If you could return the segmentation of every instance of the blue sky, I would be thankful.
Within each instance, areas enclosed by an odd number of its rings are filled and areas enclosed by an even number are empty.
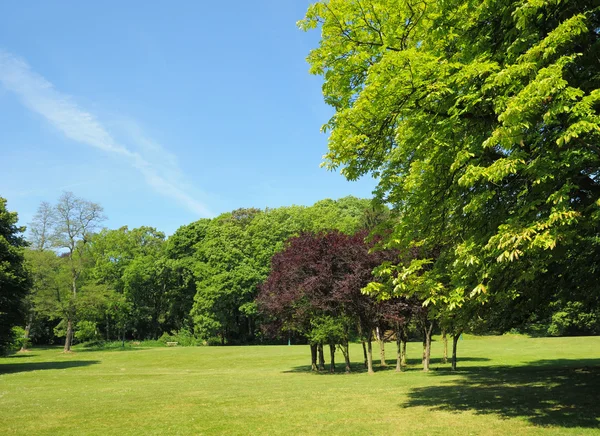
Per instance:
[[[0,196],[7,198],[9,210],[18,211],[21,223],[27,224],[41,201],[54,202],[65,189],[103,206],[109,219],[104,224],[108,227],[151,225],[170,234],[180,225],[241,207],[275,207],[294,204],[311,204],[323,198],[336,198],[348,195],[369,197],[375,183],[369,179],[353,182],[319,167],[328,139],[319,130],[333,112],[322,101],[320,77],[310,76],[305,57],[318,42],[319,32],[304,33],[295,26],[310,2],[297,0],[215,2],[159,2],[123,1],[81,2],[4,2],[0,7]]]

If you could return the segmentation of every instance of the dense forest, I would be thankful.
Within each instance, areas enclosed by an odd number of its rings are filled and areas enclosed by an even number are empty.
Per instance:
[[[338,200],[323,200],[310,207],[295,206],[272,209],[239,209],[212,219],[202,219],[181,227],[170,237],[151,227],[108,229],[99,228],[104,218],[101,206],[66,193],[54,204],[42,203],[27,233],[29,245],[24,254],[26,267],[31,276],[32,286],[26,300],[27,310],[26,334],[28,341],[35,344],[64,343],[67,350],[73,341],[109,341],[121,339],[145,340],[174,335],[199,343],[236,344],[270,341],[261,328],[264,317],[258,310],[256,302],[260,284],[265,281],[270,271],[271,257],[284,248],[287,240],[302,233],[317,233],[335,230],[350,235],[373,224],[386,213],[375,211],[369,201],[348,197]]]

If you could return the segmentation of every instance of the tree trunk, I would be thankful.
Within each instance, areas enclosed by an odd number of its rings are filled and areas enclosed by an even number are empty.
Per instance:
[[[430,322],[429,326],[424,329],[424,344],[423,371],[429,371],[430,357],[431,345],[431,336],[433,328],[433,322]]]
[[[370,374],[374,374],[373,366],[372,351],[372,342],[370,337],[367,343],[367,351],[368,349],[367,356],[367,365],[368,373]]]
[[[441,363],[443,364],[447,364],[448,360],[448,343],[447,334],[445,329],[444,328],[442,332],[443,350],[443,355]]]
[[[27,351],[29,344],[29,338],[31,327],[33,320],[33,314],[29,313],[28,317],[28,321],[25,328],[25,333],[24,333],[22,346],[20,350],[21,352]]]
[[[346,373],[350,373],[351,371],[349,355],[349,345],[347,339],[342,345],[342,352],[344,356],[345,360],[345,369]]]
[[[318,349],[319,367],[319,371],[323,371],[325,368],[325,362],[324,357],[323,344],[318,344]]]
[[[402,347],[401,364],[403,367],[407,367],[406,351],[408,336],[405,328],[402,328],[401,337],[402,343]]]
[[[71,319],[70,318],[67,322],[67,330],[64,348],[64,352],[70,352],[71,350],[72,341],[73,335],[73,327]]]
[[[451,368],[452,370],[456,370],[457,356],[457,344],[459,339],[462,332],[460,331],[453,335],[453,344],[452,353]]]
[[[380,351],[380,367],[387,367],[387,365],[385,357],[385,344],[384,339],[379,328],[380,327],[376,327],[376,335],[377,341],[379,345]]]
[[[362,345],[364,358],[364,365],[368,370],[368,360],[366,343],[365,341],[361,341]]]
[[[315,344],[310,344],[311,354],[311,370],[313,371],[317,371],[317,345]]]
[[[401,372],[402,370],[402,340],[401,335],[399,329],[397,329],[396,334],[397,353],[397,357],[396,372]]]
[[[330,359],[331,357],[330,364],[330,373],[334,373],[335,371],[335,344],[329,344],[330,348]]]

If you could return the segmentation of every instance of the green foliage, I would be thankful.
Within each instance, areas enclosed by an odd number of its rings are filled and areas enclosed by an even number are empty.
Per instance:
[[[97,323],[90,321],[84,321],[86,320],[77,322],[75,333],[75,337],[79,342],[83,342],[92,341],[98,338]]]
[[[341,316],[334,317],[325,315],[323,316],[313,317],[310,321],[310,330],[306,335],[309,343],[316,344],[344,344],[348,342],[348,331],[352,320],[347,317]]]
[[[18,350],[22,347],[28,348],[29,342],[25,337],[25,329],[19,326],[14,326],[11,331],[12,339],[6,349],[6,351],[14,351]]]
[[[25,267],[23,248],[27,244],[21,235],[25,229],[16,225],[18,219],[17,214],[6,209],[6,200],[0,196],[0,354],[6,352],[13,342],[13,327],[20,325],[24,319],[26,295],[31,285],[30,277]]]
[[[425,2],[387,0],[361,1],[332,0],[311,5],[299,26],[306,30],[320,27],[321,41],[308,57],[312,73],[324,76],[323,97],[336,111],[323,130],[330,132],[325,167],[339,169],[350,181],[369,174],[379,179],[376,196],[380,203],[390,204],[398,216],[388,240],[390,246],[418,247],[420,255],[413,265],[389,266],[389,293],[418,294],[441,311],[456,311],[482,304],[512,305],[517,298],[548,302],[570,292],[598,296],[597,283],[587,271],[598,271],[600,248],[597,230],[600,226],[600,140],[598,30],[600,26],[600,11],[596,1],[528,1],[516,0]],[[561,287],[549,286],[553,272]]]
[[[370,201],[349,197],[336,200],[323,200],[310,207],[295,206],[264,210],[242,209],[224,214],[210,221],[202,220],[195,225],[187,226],[176,233],[178,237],[193,244],[193,250],[184,248],[184,244],[176,243],[178,252],[194,252],[194,275],[196,279],[196,290],[192,312],[195,332],[202,338],[220,337],[222,342],[251,342],[257,338],[259,318],[254,302],[258,291],[257,286],[268,277],[272,256],[283,249],[287,240],[303,231],[322,231],[336,229],[351,235],[364,226],[366,212],[370,205]],[[199,234],[195,237],[188,234],[194,227]]]
[[[202,345],[202,341],[196,338],[192,331],[188,329],[183,328],[178,331],[173,332],[169,333],[164,333],[158,340],[164,344],[168,342],[177,342],[178,346],[193,346]]]
[[[564,306],[560,308],[552,314],[551,321],[547,331],[551,336],[559,336],[579,334],[600,334],[600,311],[591,312],[587,310],[582,302],[567,302]]]

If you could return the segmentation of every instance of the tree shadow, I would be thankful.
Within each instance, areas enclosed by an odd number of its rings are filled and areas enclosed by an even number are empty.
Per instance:
[[[341,363],[337,362],[335,366],[335,372],[333,373],[329,372],[329,363],[325,363],[325,369],[321,371],[312,371],[311,365],[302,365],[294,367],[282,373],[313,373],[319,375],[332,375],[349,374],[345,372],[345,363]],[[379,372],[396,371],[396,359],[386,359],[386,367],[381,367],[379,358],[373,361],[373,368],[375,372]],[[421,365],[423,360],[419,358],[409,358],[407,361],[407,366],[403,367],[402,372],[418,371],[422,371]],[[354,362],[350,364],[351,371],[350,374],[359,374],[368,372],[365,366],[362,362],[361,363]],[[488,361],[491,359],[478,357],[467,357],[461,358],[461,362],[473,361],[474,362],[481,362]],[[447,368],[440,368],[441,370],[445,370]],[[448,371],[450,368],[449,363],[448,365]],[[431,362],[432,366],[435,362]],[[436,372],[439,368],[435,368]]]
[[[14,354],[6,356],[3,356],[3,358],[8,359],[23,358],[27,358],[39,355],[37,354],[33,354],[28,351],[26,352],[18,352],[21,354]]]
[[[42,370],[54,370],[88,366],[100,363],[98,360],[87,360],[83,361],[79,360],[77,361],[68,361],[46,362],[15,363],[0,363],[0,374],[5,374],[23,372]]]
[[[600,359],[584,359],[580,360],[558,359],[537,361],[524,366],[469,367],[455,371],[438,371],[432,373],[439,376],[458,375],[459,379],[445,381],[440,385],[415,388],[409,394],[408,400],[400,407],[427,407],[431,409],[458,412],[470,410],[478,414],[495,414],[505,418],[524,418],[532,424],[542,426],[579,427],[600,428],[600,403],[597,399],[600,388]]]

